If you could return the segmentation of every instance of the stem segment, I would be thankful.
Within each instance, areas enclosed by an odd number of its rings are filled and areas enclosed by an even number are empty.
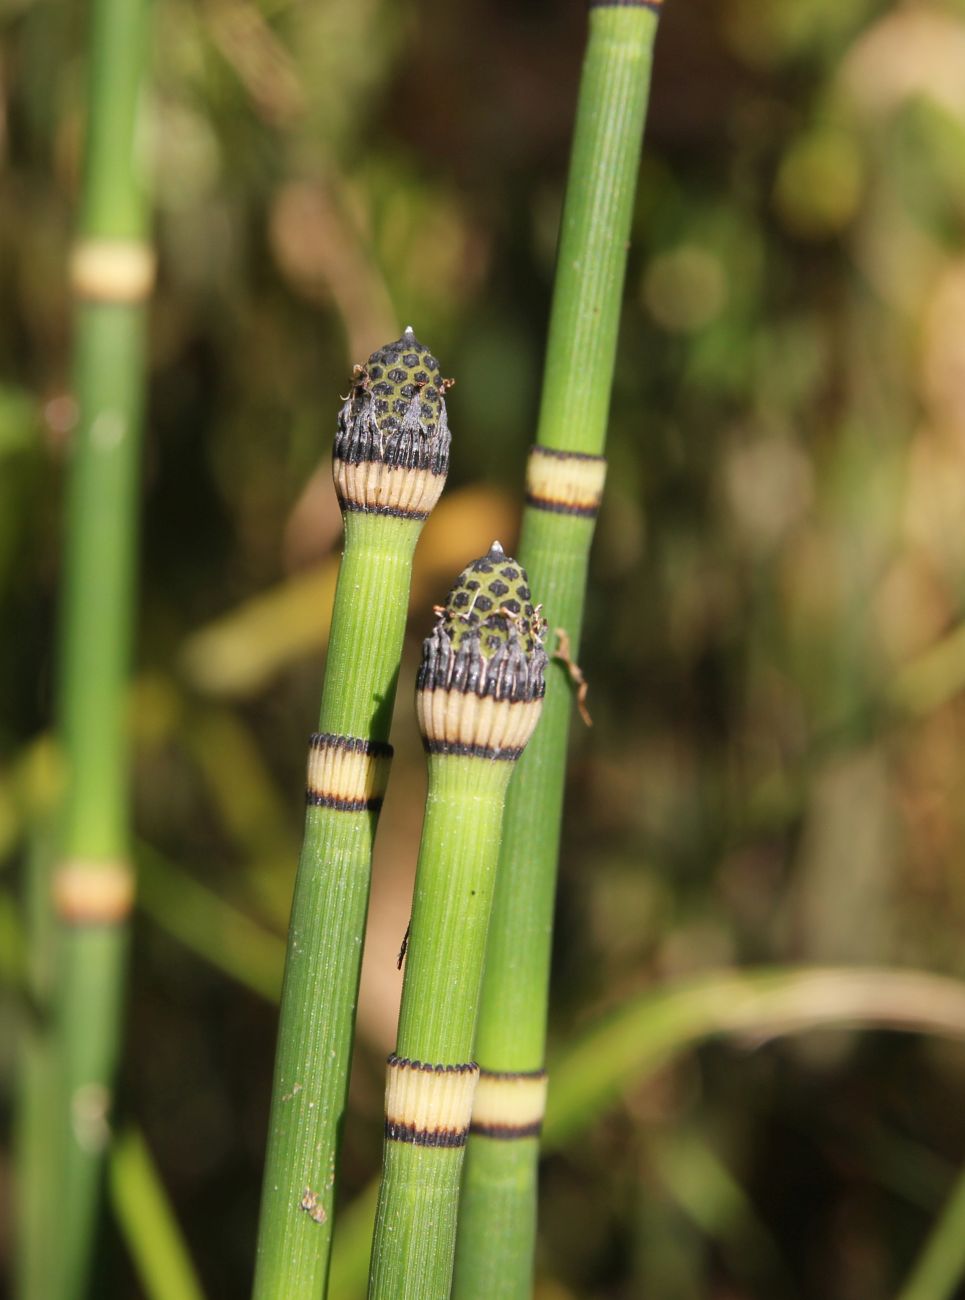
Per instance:
[[[541,596],[550,629],[565,629],[574,655],[579,645],[589,551],[605,473],[604,447],[633,202],[647,101],[658,4],[624,3],[593,5],[581,84],[557,267],[537,443],[530,457],[520,556]],[[543,722],[510,787],[488,948],[476,1051],[482,1072],[477,1096],[486,1110],[474,1113],[464,1184],[454,1286],[457,1300],[520,1300],[531,1295],[536,1218],[537,1137],[545,1092],[544,1059],[551,939],[571,698],[567,675],[559,664],[548,675]]]
[[[392,754],[388,739],[407,611],[413,552],[425,519],[441,492],[448,463],[449,436],[441,381],[435,360],[409,332],[376,353],[358,370],[353,390],[341,412],[335,447],[335,480],[345,518],[345,546],[337,585],[318,734],[312,737],[308,767],[306,825],[293,902],[284,979],[254,1293],[257,1300],[324,1294],[330,1253],[337,1155],[346,1102],[374,836]]]
[[[489,554],[469,567],[457,582],[424,649],[417,699],[419,719],[429,756],[429,793],[417,874],[396,1054],[390,1057],[386,1098],[386,1138],[370,1278],[370,1296],[378,1300],[446,1300],[451,1282],[461,1168],[478,1069],[471,1058],[506,790],[515,761],[537,722],[544,685],[541,623],[531,604],[525,572],[495,544]]]
[[[128,864],[129,818],[125,702],[135,598],[138,472],[145,362],[146,304],[153,282],[153,254],[147,242],[147,209],[134,150],[149,32],[146,0],[96,0],[91,17],[88,129],[82,211],[69,269],[76,301],[74,380],[79,415],[73,441],[66,537],[59,689],[59,724],[68,775],[57,866],[52,876],[53,906],[57,921],[51,1006],[55,1042],[51,1056],[49,1165],[39,1173],[29,1165],[44,1154],[25,1149],[24,1191],[40,1185],[58,1212],[41,1225],[25,1219],[26,1231],[45,1231],[46,1248],[26,1245],[22,1295],[50,1300],[86,1293],[120,1033],[128,916],[133,898],[133,875]]]

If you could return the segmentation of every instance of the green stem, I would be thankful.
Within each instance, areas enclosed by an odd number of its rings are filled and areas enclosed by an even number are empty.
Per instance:
[[[61,684],[61,733],[69,769],[64,812],[64,852],[107,861],[127,851],[129,796],[124,715],[134,608],[139,450],[145,347],[144,311],[120,304],[84,303],[78,313],[75,352],[77,397],[81,423],[73,453],[66,562]]]
[[[561,1151],[611,1108],[681,1055],[717,1037],[731,1037],[736,1053],[771,1039],[832,1028],[895,1030],[965,1041],[965,984],[959,980],[920,971],[879,968],[791,966],[718,970],[638,993],[567,1041],[550,1063],[553,1083],[542,1136],[544,1150]],[[338,1297],[354,1297],[363,1291],[366,1260],[365,1223],[372,1221],[376,1188],[373,1184],[364,1190],[345,1216],[352,1229],[347,1238],[340,1232],[332,1272]],[[498,1240],[504,1224],[502,1199],[496,1199],[491,1229]],[[502,1150],[501,1143],[479,1144],[474,1150],[483,1161]],[[512,1166],[508,1161],[500,1167],[508,1198],[512,1196]]]
[[[540,595],[550,628],[566,630],[572,656],[578,653],[589,551],[604,467],[600,458],[605,440],[626,261],[657,20],[656,5],[602,3],[592,7],[561,233],[536,448],[531,459],[519,556]],[[476,1054],[483,1071],[527,1076],[543,1069],[551,939],[571,698],[570,683],[560,665],[548,674],[543,719],[510,788],[484,981]],[[538,1146],[529,1123],[476,1131],[470,1136],[453,1294],[460,1300],[528,1297],[532,1290]]]
[[[149,38],[147,0],[96,0],[91,14],[88,131],[81,217],[71,264],[72,287],[77,301],[73,368],[78,417],[71,452],[58,692],[60,734],[68,772],[57,867],[52,878],[57,919],[50,1004],[53,1033],[50,1131],[55,1135],[45,1150],[24,1150],[24,1160],[48,1165],[39,1180],[58,1213],[43,1226],[44,1240],[26,1249],[25,1258],[49,1257],[41,1276],[25,1270],[21,1294],[55,1300],[85,1294],[91,1259],[120,1030],[128,913],[133,887],[128,859],[129,811],[125,710],[135,599],[139,451],[146,355],[146,303],[153,276],[153,256],[147,243],[147,207],[135,154],[143,74]]]
[[[431,754],[425,823],[417,873],[396,1051],[408,1059],[458,1064],[471,1060],[488,925],[500,840],[505,796],[513,763]]]
[[[319,730],[338,734],[361,735],[376,740],[388,740],[405,627],[414,550],[421,531],[421,523],[395,517],[347,513],[345,523],[345,540],[332,617],[332,628],[320,711]]]
[[[345,546],[336,591],[319,725],[310,753],[305,831],[294,893],[284,976],[254,1290],[256,1300],[320,1297],[325,1291],[330,1256],[338,1148],[345,1112],[374,837],[391,755],[388,739],[407,611],[413,553],[425,518],[439,496],[448,464],[449,435],[438,363],[407,330],[401,339],[373,354],[359,371],[340,415],[334,461],[336,486],[345,516]]]
[[[62,732],[68,771],[61,856],[67,872],[73,865],[115,876],[120,899],[128,854],[128,786],[124,709],[134,597],[137,470],[141,395],[138,380],[144,369],[144,313],[128,305],[84,304],[79,317],[77,390],[82,423],[72,482],[63,663]],[[61,914],[54,1007],[64,1148],[56,1182],[68,1206],[58,1230],[62,1295],[83,1295],[95,1228],[104,1150],[107,1143],[111,1085],[119,1052],[127,939],[126,911],[123,901],[99,915],[82,907]]]
[[[109,1174],[110,1192],[115,1216],[122,1231],[145,1294],[152,1300],[203,1300],[203,1291],[178,1224],[143,1134],[136,1129],[127,1129],[115,1142],[112,1149]]]
[[[653,47],[657,26],[656,6],[598,2],[591,9],[588,40],[579,90],[568,181],[560,234],[537,441],[541,445],[574,452],[600,453],[604,448],[629,238],[650,83]]]
[[[506,790],[513,764],[477,758],[431,756],[426,817],[418,866],[396,1054],[406,1060],[443,1065],[466,1064],[471,1058]],[[450,1288],[463,1146],[448,1148],[387,1139],[377,1214],[369,1294],[377,1299],[446,1297]]]
[[[897,1300],[948,1300],[955,1293],[965,1271],[965,1172],[961,1172],[956,1180],[942,1213],[928,1236],[926,1244],[909,1277],[899,1294]]]
[[[332,1230],[335,1164],[346,1099],[377,810],[349,811],[309,805],[295,888],[283,987],[268,1148],[259,1231],[255,1297],[321,1296],[327,1274]],[[420,529],[419,523],[374,515],[347,515],[346,542],[337,589],[319,727],[321,733],[387,742],[406,616],[412,557]]]
[[[50,906],[50,878],[55,849],[52,832],[53,808],[48,806],[38,821],[32,815],[26,844],[27,866],[25,875],[24,928],[31,941],[25,945],[26,994],[23,1019],[19,1036],[18,1082],[15,1133],[17,1236],[17,1293],[26,1300],[37,1300],[50,1292],[52,1257],[47,1229],[50,1189],[54,1184],[58,1155],[54,1141],[57,1104],[52,1054],[53,1044],[45,1014],[50,1002],[54,921]]]
[[[369,1284],[372,1300],[446,1300],[451,1286],[460,1176],[478,1070],[471,1059],[507,786],[516,760],[539,718],[546,662],[540,618],[533,608],[526,574],[495,542],[488,555],[468,566],[455,585],[424,648],[417,695],[419,721],[429,755],[429,791],[417,872],[396,1053],[390,1060],[386,1096],[386,1137]]]

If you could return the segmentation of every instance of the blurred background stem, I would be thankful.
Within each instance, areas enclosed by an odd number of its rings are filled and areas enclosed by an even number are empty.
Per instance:
[[[56,923],[51,1001],[39,1014],[49,1016],[54,1035],[46,1142],[21,1148],[27,1188],[37,1179],[56,1215],[26,1218],[24,1227],[46,1241],[27,1244],[23,1259],[35,1262],[44,1275],[24,1274],[22,1294],[52,1300],[86,1294],[96,1229],[103,1156],[109,1137],[111,1098],[119,1044],[128,914],[134,893],[129,861],[129,791],[125,707],[135,609],[140,434],[144,390],[146,301],[153,283],[153,254],[147,242],[148,213],[139,162],[138,133],[148,39],[148,4],[143,0],[97,0],[92,10],[89,44],[87,138],[81,211],[70,267],[76,304],[73,373],[77,415],[72,436],[64,565],[58,695],[66,783],[52,887]],[[46,1127],[27,1123],[27,1136]]]
[[[589,550],[606,465],[601,458],[605,440],[627,253],[658,15],[651,6],[597,4],[591,10],[558,254],[537,444],[530,458],[519,556],[542,603],[551,634],[562,628],[574,657],[579,647]],[[552,928],[572,690],[563,664],[557,663],[549,672],[542,720],[511,784],[486,963],[476,1054],[482,1073],[531,1075],[543,1069]],[[467,1157],[454,1286],[457,1297],[524,1297],[531,1294],[536,1211],[538,1140],[530,1127],[513,1134],[472,1133]]]
[[[202,1300],[203,1291],[143,1133],[129,1126],[118,1137],[112,1147],[109,1171],[109,1190],[113,1209],[137,1268],[140,1282],[150,1300]]]
[[[927,1236],[925,1245],[908,1278],[898,1295],[897,1300],[947,1300],[954,1295],[965,1270],[965,1172],[961,1172],[949,1193],[946,1204]]]

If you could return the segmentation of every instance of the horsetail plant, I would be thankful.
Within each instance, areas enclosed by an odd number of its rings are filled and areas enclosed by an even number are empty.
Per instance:
[[[568,658],[579,646],[589,551],[606,471],[603,455],[633,204],[660,0],[596,0],[591,10],[557,264],[537,440],[527,466],[526,499],[519,553],[542,597],[550,628],[564,631],[563,659],[548,675],[544,720],[510,787],[487,953],[476,1051],[480,1072],[466,1164],[454,1286],[456,1300],[520,1300],[531,1295],[536,1219],[538,1143],[547,1085],[544,1063],[551,939],[571,699],[568,676],[581,676]]]
[[[136,149],[149,32],[147,0],[97,0],[92,7],[86,151],[81,212],[69,270],[75,310],[73,377],[78,416],[71,447],[58,688],[59,729],[66,768],[66,789],[51,887],[54,922],[49,1086],[24,1099],[22,1295],[31,1300],[66,1300],[86,1293],[120,1032],[128,919],[135,889],[129,858],[129,799],[125,710],[134,609],[139,452],[145,369],[146,304],[154,279],[154,254],[147,240],[148,210]],[[47,1124],[53,1137],[42,1149],[35,1142]],[[50,1106],[46,1119],[34,1108]]]
[[[345,525],[344,550],[337,583],[318,732],[311,738],[308,761],[305,832],[294,893],[284,979],[254,1291],[257,1300],[323,1295],[330,1253],[338,1141],[346,1100],[374,837],[392,755],[388,739],[408,603],[413,553],[424,522],[441,494],[448,467],[450,439],[444,395],[451,381],[441,379],[437,361],[409,329],[356,368],[352,388],[338,416],[332,471]]]
[[[396,1050],[388,1062],[384,1155],[368,1294],[375,1300],[447,1298],[451,1281],[460,1174],[478,1068],[471,1058],[506,790],[515,764],[537,723],[544,693],[544,624],[538,608],[534,609],[525,572],[495,541],[488,554],[472,563],[458,578],[425,644],[417,682],[417,715],[428,756],[429,788],[417,873]]]

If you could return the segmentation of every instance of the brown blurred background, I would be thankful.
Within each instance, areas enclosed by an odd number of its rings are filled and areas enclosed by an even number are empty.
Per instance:
[[[908,966],[965,976],[965,633],[959,630],[965,594],[965,5],[957,0],[669,0],[660,26],[612,409],[609,483],[595,546],[583,662],[595,727],[575,735],[562,861],[552,1032],[559,1047],[597,1014],[650,985],[730,964],[806,962]],[[379,1160],[382,1058],[393,1039],[399,950],[421,822],[423,763],[409,700],[419,640],[452,575],[495,536],[514,544],[522,468],[532,431],[585,15],[582,1],[158,0],[148,158],[154,170],[160,281],[153,313],[134,729],[143,887],[134,940],[122,1106],[144,1129],[211,1297],[246,1294],[275,1042],[273,988],[300,832],[303,752],[315,720],[341,527],[327,464],[338,404],[353,363],[411,322],[458,383],[448,399],[454,438],[450,489],[422,539],[395,729],[397,760],[380,834],[344,1175],[346,1201],[369,1180]],[[539,1297],[677,1300],[886,1300],[910,1267],[965,1155],[965,1048],[914,1036],[834,1032],[757,1046],[708,1045],[645,1083],[545,1166]],[[0,822],[2,933],[13,953],[25,828],[54,781],[42,735],[50,724],[65,444],[72,426],[65,260],[76,202],[82,130],[84,8],[52,0],[1,0],[0,14]],[[140,1294],[115,1228],[107,1221],[98,1296]],[[2,1047],[3,1109],[10,1114],[11,1049]]]

